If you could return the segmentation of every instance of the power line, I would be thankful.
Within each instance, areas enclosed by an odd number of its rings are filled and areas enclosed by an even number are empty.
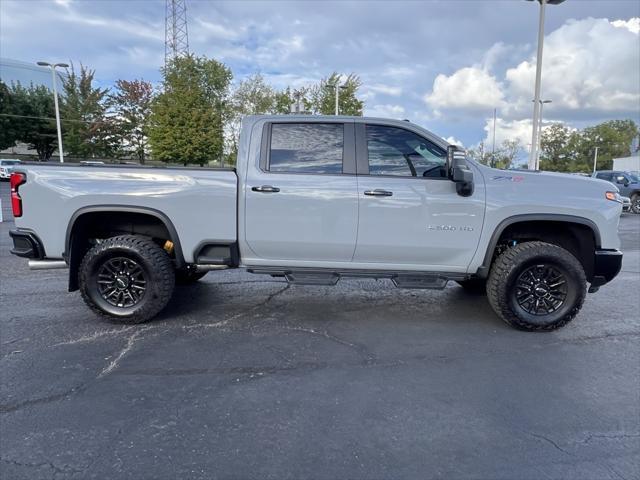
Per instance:
[[[0,113],[0,117],[10,117],[30,119],[46,120],[55,121],[56,119],[51,117],[31,116],[26,115],[10,114]],[[67,122],[84,123],[91,124],[104,123],[108,123],[103,120],[89,121],[91,120],[84,120],[62,119],[61,117],[61,122]]]

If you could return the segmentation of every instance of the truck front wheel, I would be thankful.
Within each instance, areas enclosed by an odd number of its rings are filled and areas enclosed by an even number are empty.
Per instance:
[[[584,300],[586,291],[586,276],[581,263],[568,251],[556,245],[538,241],[533,241],[519,244],[506,250],[495,260],[490,272],[487,284],[487,291],[489,302],[496,313],[508,324],[518,329],[530,331],[550,331],[562,327],[572,320],[580,310]]]
[[[175,282],[175,274],[171,260],[165,251],[149,239],[133,235],[127,235],[107,238],[89,250],[83,259],[79,271],[79,283],[81,294],[85,302],[95,313],[112,321],[132,324],[145,322],[157,315],[166,305],[171,297]]]

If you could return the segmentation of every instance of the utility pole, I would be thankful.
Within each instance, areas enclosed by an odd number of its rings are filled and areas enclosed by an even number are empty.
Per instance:
[[[40,61],[36,65],[47,67],[50,67],[52,74],[52,84],[54,100],[55,113],[57,130],[58,144],[58,151],[59,155],[60,163],[64,163],[63,147],[62,140],[61,126],[59,108],[57,89],[56,75],[55,71],[56,67],[66,68],[70,65],[63,63],[52,63]]]
[[[538,34],[537,56],[536,65],[536,72],[534,94],[534,109],[532,127],[532,135],[531,150],[529,158],[528,167],[531,170],[536,169],[538,144],[538,126],[540,111],[540,96],[541,80],[542,62],[544,35],[545,9],[547,4],[556,5],[561,3],[565,0],[538,0],[540,7]]]
[[[595,149],[594,157],[593,172],[594,174],[597,170],[597,166],[598,148],[600,147],[596,146]]]
[[[165,69],[171,61],[180,56],[185,56],[189,54],[188,34],[186,8],[186,0],[166,0],[165,29]]]

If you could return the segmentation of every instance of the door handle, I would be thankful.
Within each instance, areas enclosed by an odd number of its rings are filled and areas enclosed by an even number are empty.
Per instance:
[[[381,189],[377,189],[373,190],[368,190],[364,191],[364,195],[371,196],[383,196],[387,197],[393,195],[393,192]]]
[[[280,191],[280,189],[279,188],[268,185],[264,185],[262,186],[256,187],[252,187],[251,190],[256,192],[269,193],[276,193]]]

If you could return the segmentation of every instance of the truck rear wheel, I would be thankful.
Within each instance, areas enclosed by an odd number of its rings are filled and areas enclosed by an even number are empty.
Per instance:
[[[97,314],[112,321],[133,324],[148,321],[158,314],[170,300],[175,285],[175,275],[172,262],[165,251],[149,239],[133,235],[114,237],[104,240],[88,251],[82,261],[79,271],[79,284],[82,297],[86,304]]]
[[[584,300],[586,291],[586,276],[581,263],[568,251],[556,245],[538,241],[519,244],[506,250],[495,260],[490,272],[487,284],[487,291],[489,302],[494,310],[505,322],[518,329],[530,331],[550,331],[562,327],[572,320],[580,310]]]

